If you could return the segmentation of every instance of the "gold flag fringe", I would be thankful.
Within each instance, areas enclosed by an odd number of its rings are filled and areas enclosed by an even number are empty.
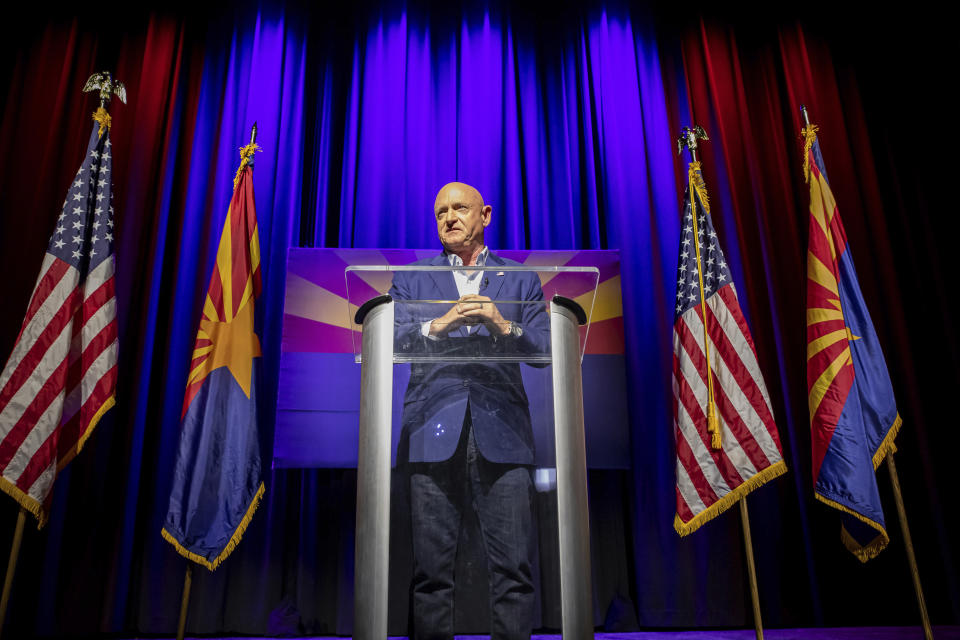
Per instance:
[[[787,469],[785,461],[781,460],[759,472],[731,491],[722,498],[703,511],[698,514],[688,522],[684,523],[677,514],[674,518],[674,528],[680,536],[685,536],[695,531],[712,519],[727,510],[755,489],[769,481],[786,473]]]
[[[77,443],[58,463],[58,473],[81,451],[93,432],[100,420],[107,411],[115,405],[115,394],[107,398],[91,419],[81,435]]]
[[[0,476],[0,489],[9,495],[36,518],[38,522],[37,527],[39,531],[47,523],[48,515],[44,510],[42,503],[28,494],[4,477]],[[57,474],[79,453],[102,417],[115,403],[115,395],[111,395],[104,402],[88,423],[76,445],[57,463]]]
[[[843,525],[841,525],[841,540],[848,551],[852,553],[863,563],[877,556],[889,543],[889,539],[885,537],[886,534],[879,535],[866,545],[862,547],[849,533]]]
[[[878,555],[889,544],[889,536],[882,525],[843,505],[816,492],[813,496],[819,501],[843,512],[865,523],[878,531],[878,536],[866,545],[860,545],[841,523],[841,539],[847,549],[864,563]],[[872,459],[874,470],[876,470],[888,454],[896,452],[895,439],[902,425],[902,419],[898,414],[883,440],[874,454]]]
[[[888,431],[886,436],[879,446],[872,459],[874,468],[876,470],[888,453],[894,453],[898,450],[895,444],[895,439],[902,425],[902,420],[898,413],[896,418]]]
[[[879,535],[865,546],[861,546],[847,531],[841,524],[841,539],[848,550],[864,563],[878,555],[889,543],[889,537],[883,526],[876,522],[831,499],[825,497],[815,492],[814,497],[818,500],[855,518],[877,530]]]
[[[40,529],[47,523],[47,515],[43,509],[42,504],[37,500],[23,491],[13,483],[3,476],[0,476],[0,490],[2,490],[15,500],[22,508],[32,514],[38,521],[37,528]]]
[[[212,562],[182,546],[164,527],[161,531],[162,537],[172,545],[180,555],[213,571],[229,556],[239,543],[260,503],[266,489],[262,481],[247,511],[224,549]]]

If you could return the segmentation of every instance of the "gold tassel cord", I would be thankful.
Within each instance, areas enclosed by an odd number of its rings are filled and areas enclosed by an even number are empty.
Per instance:
[[[804,139],[804,174],[806,182],[809,184],[810,174],[810,152],[813,145],[817,138],[816,133],[819,128],[815,125],[811,124],[801,130],[801,135]]]
[[[100,106],[92,115],[94,121],[99,124],[98,134],[99,138],[103,136],[105,130],[109,131],[112,125],[112,121],[111,117],[104,107]]]
[[[254,142],[251,142],[250,144],[240,148],[241,163],[236,173],[234,181],[234,189],[236,189],[240,179],[240,177],[244,168],[251,164],[250,161],[256,151],[262,151],[262,148]]]
[[[696,172],[691,168],[689,178],[692,185],[695,190],[700,202],[701,207],[706,215],[710,215],[710,207],[708,194],[707,194],[705,182],[700,171],[700,165],[698,161],[696,164]]]
[[[705,184],[699,172],[700,168],[699,162],[691,162],[688,171],[688,179],[693,227],[695,240],[694,244],[696,257],[704,335],[704,345],[707,368],[706,374],[708,385],[707,427],[711,437],[711,447],[715,450],[722,449],[722,439],[714,393],[710,357],[708,323],[705,292],[703,283],[702,266],[697,218],[696,201],[699,196],[705,215],[709,215],[709,206],[707,202]]]

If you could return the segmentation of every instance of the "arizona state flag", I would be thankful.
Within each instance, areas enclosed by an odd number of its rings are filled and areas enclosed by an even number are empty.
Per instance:
[[[810,189],[809,241],[807,259],[807,368],[808,402],[811,422],[814,490],[817,499],[843,512],[841,536],[845,546],[863,562],[876,556],[889,542],[874,471],[889,451],[895,451],[894,439],[901,424],[884,358],[868,310],[861,294],[852,258],[838,210],[827,177],[816,133],[817,127],[809,124],[805,130],[805,170]]]
[[[179,444],[170,499],[162,535],[183,556],[214,571],[229,555],[242,537],[263,494],[257,426],[255,359],[261,356],[260,344],[254,329],[254,306],[261,289],[259,244],[252,177],[253,152],[259,148],[253,143],[241,150],[242,161],[235,180],[235,187],[227,214],[195,344],[186,389]]]

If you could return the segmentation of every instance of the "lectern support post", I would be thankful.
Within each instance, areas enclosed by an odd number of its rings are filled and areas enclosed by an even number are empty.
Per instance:
[[[562,624],[562,635],[565,640],[585,640],[593,637],[593,621],[587,486],[581,364],[579,344],[579,325],[584,321],[555,298],[551,306],[551,329],[554,417],[555,431]]]
[[[357,320],[363,324],[361,386],[359,418],[359,434],[355,552],[354,638],[358,640],[385,640],[387,635],[389,535],[390,526],[391,418],[394,336],[394,303],[387,298]]]

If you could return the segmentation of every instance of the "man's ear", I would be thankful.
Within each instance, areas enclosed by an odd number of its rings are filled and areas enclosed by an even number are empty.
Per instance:
[[[481,213],[483,221],[483,226],[485,227],[489,225],[492,208],[490,205],[486,205],[481,209]]]

